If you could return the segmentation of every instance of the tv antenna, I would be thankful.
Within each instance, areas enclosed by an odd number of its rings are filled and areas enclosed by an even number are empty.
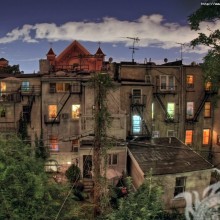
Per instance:
[[[176,44],[179,44],[181,48],[180,50],[181,56],[181,61],[183,61],[183,45],[184,47],[185,43],[180,43],[176,42]]]
[[[132,62],[134,62],[134,58],[135,50],[138,50],[138,48],[135,48],[135,43],[139,43],[137,42],[141,40],[137,37],[136,38],[134,37],[125,37],[132,40],[133,40],[133,44],[131,48],[130,46],[129,49],[132,49]]]

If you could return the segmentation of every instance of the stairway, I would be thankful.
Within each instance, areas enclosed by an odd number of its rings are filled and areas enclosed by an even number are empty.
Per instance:
[[[94,181],[91,179],[87,178],[83,178],[84,190],[84,192],[89,193],[91,192],[94,186]]]

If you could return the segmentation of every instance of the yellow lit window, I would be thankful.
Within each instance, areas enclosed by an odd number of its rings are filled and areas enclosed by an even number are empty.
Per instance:
[[[185,144],[189,144],[190,146],[192,144],[193,136],[193,130],[186,130],[185,137]]]
[[[1,89],[0,87],[1,92],[6,92],[6,83],[5,82],[1,82],[0,85]]]
[[[169,114],[170,118],[172,118],[173,120],[175,113],[175,103],[168,103],[167,106],[167,113]]]
[[[187,75],[186,82],[187,80],[187,88],[194,88],[194,76],[192,75]]]
[[[48,108],[48,113],[49,119],[53,119],[56,118],[57,114],[57,105],[49,105]]]
[[[72,119],[79,119],[80,113],[80,105],[78,104],[76,105],[72,105]]]
[[[204,113],[204,117],[211,117],[211,103],[209,102],[205,102],[205,104],[204,109],[205,109]]]
[[[211,89],[212,83],[208,81],[208,82],[205,83],[205,89],[206,91],[210,91]]]
[[[203,145],[208,145],[209,144],[210,136],[210,129],[203,129]]]

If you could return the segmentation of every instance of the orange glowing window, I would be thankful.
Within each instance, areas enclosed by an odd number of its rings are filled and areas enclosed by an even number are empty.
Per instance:
[[[204,111],[204,117],[211,117],[211,102],[205,102]]]
[[[65,92],[69,91],[70,88],[70,84],[68,83],[56,83],[56,91],[59,92]]]
[[[210,140],[210,129],[203,129],[203,145],[208,145]]]
[[[56,136],[52,135],[49,137],[49,143],[51,152],[52,151],[58,151],[59,150],[58,145],[58,138]]]
[[[5,82],[1,82],[0,84],[0,88],[1,92],[6,92],[6,83]]]
[[[193,130],[186,130],[185,135],[185,144],[188,144],[186,145],[190,144],[189,145],[192,144],[193,136]]]
[[[205,83],[205,89],[206,91],[210,91],[212,86],[212,83],[209,81]]]
[[[48,113],[49,119],[53,119],[56,118],[57,114],[57,105],[49,105],[48,108]]]
[[[194,88],[194,76],[192,75],[187,75],[186,81],[187,83],[187,88]]]

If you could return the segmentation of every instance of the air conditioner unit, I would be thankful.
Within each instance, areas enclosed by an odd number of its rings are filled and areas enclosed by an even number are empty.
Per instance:
[[[150,75],[146,75],[145,78],[145,83],[148,84],[152,84],[152,76]]]
[[[67,113],[63,113],[62,115],[62,119],[68,119],[69,118],[69,114]]]

